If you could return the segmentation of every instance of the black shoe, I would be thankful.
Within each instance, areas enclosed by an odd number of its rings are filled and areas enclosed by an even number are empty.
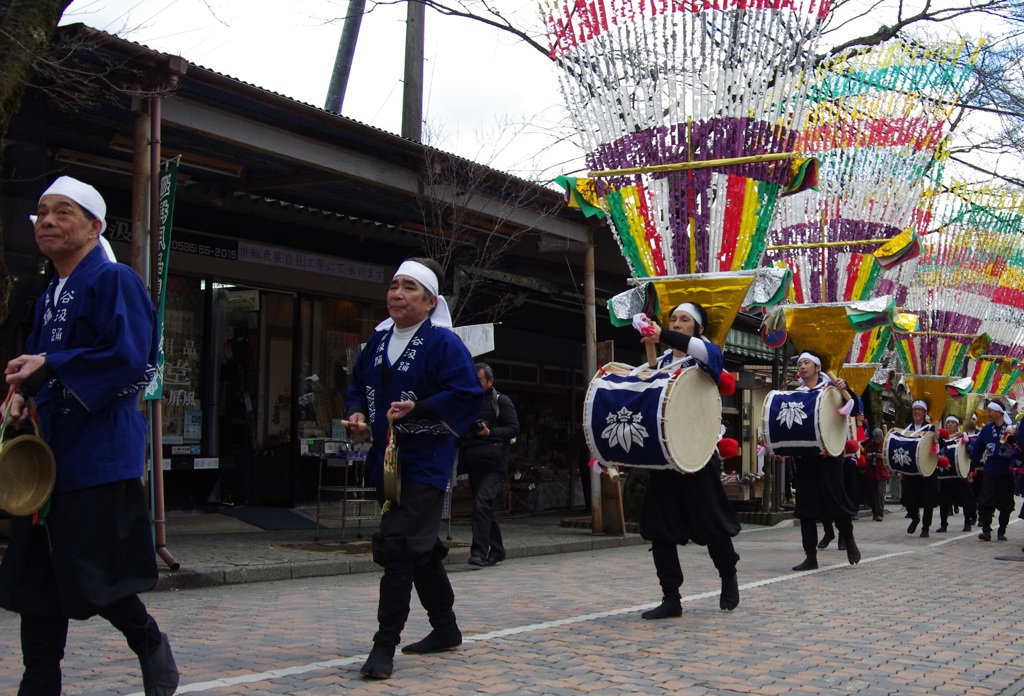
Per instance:
[[[936,530],[937,533],[946,533],[948,530],[948,525],[944,523],[944,524],[940,525]]]
[[[658,606],[641,614],[641,618],[647,620],[655,620],[678,617],[682,614],[680,599],[663,599],[662,603]]]
[[[146,696],[171,696],[175,691],[179,682],[179,673],[174,660],[167,635],[161,632],[160,637],[160,644],[144,659],[140,657],[140,662],[143,678],[144,692]]]
[[[491,565],[487,559],[483,557],[479,556],[471,556],[468,561],[468,564],[479,567],[486,567]]]
[[[846,543],[843,539],[841,535],[840,536],[837,547],[839,551],[843,551],[847,549]]]
[[[452,650],[462,644],[462,634],[455,624],[447,627],[434,629],[422,640],[403,647],[402,652],[406,654],[425,654]]]
[[[815,557],[808,556],[802,563],[798,565],[793,567],[792,570],[797,571],[806,571],[818,569],[818,564]]]
[[[931,535],[929,535],[929,531],[926,527],[921,530],[920,537],[923,538],[927,538]]]
[[[963,532],[968,532],[972,531],[972,524],[970,523],[965,523],[963,528]]]
[[[495,565],[505,560],[506,556],[505,552],[500,554],[489,554],[486,560],[488,565]]]
[[[737,576],[735,572],[727,578],[722,578],[722,584],[720,598],[720,609],[731,611],[737,607],[739,602],[739,592]]]
[[[1004,530],[999,530],[997,533],[997,540],[1000,541],[1007,541],[1007,538]]]
[[[907,529],[907,534],[913,534],[917,529],[920,521],[919,518],[913,518],[910,524]]]
[[[827,548],[830,543],[834,538],[834,533],[826,532],[818,544],[818,549],[823,549]]]
[[[845,543],[847,554],[849,564],[854,565],[858,563],[861,559],[861,553],[851,533],[851,535],[846,539]]]
[[[978,539],[986,542],[991,541],[991,532],[983,531],[978,535]]]
[[[393,660],[395,647],[391,645],[387,645],[375,642],[366,662],[360,669],[360,674],[365,677],[373,679],[387,679],[391,677],[393,672]]]

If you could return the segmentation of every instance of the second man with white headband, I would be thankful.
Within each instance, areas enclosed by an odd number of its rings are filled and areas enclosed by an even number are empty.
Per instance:
[[[431,259],[410,259],[401,264],[386,294],[389,319],[379,325],[356,360],[346,398],[349,420],[354,429],[365,423],[372,431],[373,445],[367,456],[366,472],[383,503],[383,460],[389,434],[389,423],[393,422],[400,463],[401,498],[381,516],[380,531],[372,536],[373,560],[385,569],[380,582],[377,629],[372,650],[360,672],[368,678],[385,679],[392,675],[394,654],[410,611],[411,592],[414,585],[433,630],[424,640],[403,647],[403,653],[430,653],[454,648],[463,642],[454,612],[454,594],[442,561],[448,553],[439,536],[445,492],[456,460],[455,436],[464,433],[481,411],[483,394],[470,354],[460,339],[448,328],[452,322],[439,291],[443,280],[441,267]]]

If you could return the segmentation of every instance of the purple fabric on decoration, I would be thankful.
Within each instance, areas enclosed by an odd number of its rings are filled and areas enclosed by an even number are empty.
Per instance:
[[[694,217],[695,245],[699,262],[695,270],[700,273],[715,270],[707,265],[711,209],[714,203],[709,190],[713,172],[722,173],[786,185],[789,177],[789,160],[776,161],[643,175],[653,179],[668,179],[671,200],[656,202],[659,209],[668,213],[673,236],[672,256],[678,270],[684,273],[690,272],[689,217]],[[743,118],[731,118],[692,123],[692,160],[697,161],[731,158],[791,150],[796,136],[791,130],[779,131],[774,124]],[[601,145],[586,157],[588,168],[596,170],[652,166],[687,162],[687,124],[678,124],[673,126],[662,126],[627,135],[612,142]],[[641,175],[606,178],[609,185],[623,187],[642,183]]]

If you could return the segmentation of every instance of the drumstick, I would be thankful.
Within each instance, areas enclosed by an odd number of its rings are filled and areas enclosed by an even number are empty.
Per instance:
[[[360,430],[364,430],[368,428],[368,424],[364,422],[354,422],[347,420],[341,420],[340,422],[341,426],[347,428],[351,427]]]
[[[841,391],[843,397],[850,401],[853,398],[850,392],[844,387]],[[832,371],[825,372],[833,383],[837,383],[838,379]]]
[[[646,356],[649,367],[653,368],[657,367],[658,359],[655,347],[652,343],[645,344],[646,350]]]

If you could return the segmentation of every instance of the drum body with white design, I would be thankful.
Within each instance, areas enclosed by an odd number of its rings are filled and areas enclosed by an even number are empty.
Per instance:
[[[695,366],[669,371],[636,368],[620,363],[609,363],[601,368],[589,386],[584,403],[584,431],[587,443],[595,458],[604,466],[624,466],[659,469],[677,469],[686,473],[698,472],[708,463],[718,442],[721,422],[721,398],[713,379],[700,368]]]
[[[950,461],[950,466],[937,469],[937,476],[946,479],[966,479],[970,470],[970,460],[966,442],[957,442],[949,439],[946,443],[945,453]]]
[[[893,472],[900,473],[905,476],[929,476],[936,470],[938,462],[938,454],[935,447],[935,433],[930,431],[921,431],[911,434],[907,434],[900,430],[892,429],[886,436],[883,446],[883,456],[887,467]]]
[[[838,412],[844,403],[841,393],[834,386],[828,385],[818,390],[804,391],[772,391],[765,397],[763,430],[766,447],[773,455],[799,457],[820,456],[823,452],[833,457],[842,456],[845,451],[847,427],[846,417]]]

